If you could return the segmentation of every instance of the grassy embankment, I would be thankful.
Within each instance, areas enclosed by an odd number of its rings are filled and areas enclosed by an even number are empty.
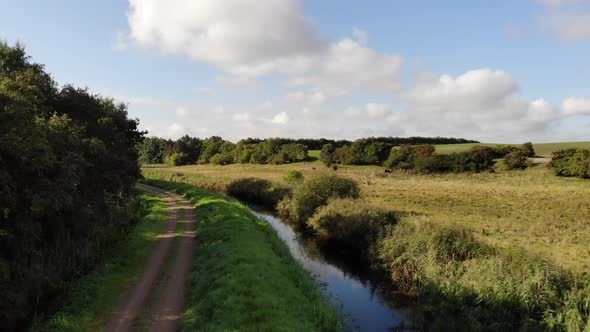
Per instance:
[[[190,279],[187,307],[183,319],[182,330],[225,331],[337,331],[343,329],[339,314],[328,302],[308,273],[302,269],[292,257],[287,247],[278,237],[270,225],[254,216],[249,209],[237,201],[216,193],[186,184],[149,179],[145,183],[183,194],[195,205],[197,219],[197,247]]]
[[[141,219],[134,227],[127,239],[111,249],[109,253],[105,255],[105,261],[93,272],[81,279],[77,284],[73,285],[70,292],[64,297],[62,309],[48,319],[36,322],[30,330],[35,331],[103,331],[113,311],[117,307],[142,273],[151,251],[158,242],[159,235],[163,233],[166,223],[167,209],[163,201],[153,194],[142,192],[140,198],[143,209]]]
[[[377,208],[394,209],[400,217],[399,227],[379,244],[380,258],[391,271],[404,269],[408,275],[392,275],[393,279],[428,297],[446,301],[450,310],[456,309],[473,316],[478,315],[490,322],[500,315],[507,319],[514,319],[522,326],[528,319],[574,331],[583,329],[587,322],[590,306],[583,294],[589,292],[590,285],[583,286],[590,269],[590,200],[590,182],[580,179],[555,177],[545,166],[537,166],[525,171],[473,174],[418,175],[400,173],[385,175],[379,167],[343,166],[336,173],[357,180],[361,185],[361,199]],[[307,178],[320,173],[334,173],[317,162],[275,166],[266,165],[196,166],[144,169],[144,173],[222,190],[233,180],[248,177],[264,178],[279,184],[287,170],[301,170]],[[504,327],[515,327],[506,320]],[[408,241],[397,241],[400,237]]]

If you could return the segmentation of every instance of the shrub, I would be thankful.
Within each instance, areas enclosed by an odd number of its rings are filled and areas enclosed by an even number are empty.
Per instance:
[[[304,176],[302,172],[294,170],[292,170],[287,172],[287,173],[283,178],[284,181],[288,183],[295,184],[299,184],[303,182],[304,180]]]
[[[286,144],[281,146],[279,151],[272,157],[272,163],[277,164],[282,164],[296,162],[301,162],[307,160],[308,150],[306,146],[301,144]]]
[[[517,149],[507,154],[504,159],[504,168],[508,170],[521,170],[525,169],[529,167],[528,154],[529,152],[523,149]]]
[[[218,153],[211,157],[210,161],[212,164],[219,165],[225,165],[233,163],[234,159],[233,155],[228,153]]]
[[[298,187],[295,192],[291,201],[290,214],[291,220],[300,225],[305,225],[306,221],[314,214],[317,208],[326,204],[330,198],[358,198],[360,190],[357,184],[354,180],[334,175],[318,175]]]
[[[342,249],[355,253],[361,257],[366,255],[367,250],[376,240],[379,235],[382,234],[387,225],[391,225],[397,222],[397,218],[393,211],[389,211],[371,206],[364,202],[359,202],[349,198],[330,200],[327,205],[318,208],[316,212],[307,222],[308,227],[313,231],[319,240],[328,244],[332,244]]]
[[[531,142],[527,142],[523,144],[522,149],[526,151],[528,157],[533,157],[537,154],[536,153],[534,149],[533,145]]]
[[[335,149],[333,145],[331,144],[326,144],[322,147],[319,158],[322,163],[324,163],[325,166],[329,167],[334,161],[334,157]]]
[[[549,165],[552,167],[556,175],[561,176],[571,177],[590,178],[590,150],[578,149],[567,149],[554,152],[552,159]]]
[[[511,145],[496,145],[498,146],[494,146],[493,149],[495,153],[495,158],[503,158],[508,154],[518,149],[518,147]]]
[[[188,158],[188,156],[184,153],[173,153],[168,156],[167,156],[165,160],[167,165],[176,166],[185,165],[185,163]]]
[[[251,203],[258,204],[271,209],[274,209],[278,202],[291,193],[289,189],[274,184],[270,181],[262,179],[253,178],[237,179],[230,183],[227,188],[227,193],[232,196]]]
[[[424,160],[428,158],[433,156],[435,152],[435,147],[432,145],[406,145],[391,149],[388,159],[384,163],[385,168],[411,169],[415,168],[415,164],[418,159]]]

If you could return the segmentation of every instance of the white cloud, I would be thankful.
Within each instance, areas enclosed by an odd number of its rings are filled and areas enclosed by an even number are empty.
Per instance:
[[[289,121],[289,117],[286,112],[282,112],[275,115],[272,120],[272,123],[279,124],[287,124]]]
[[[195,89],[196,92],[206,94],[210,94],[214,92],[214,89],[209,87],[199,87]]]
[[[317,90],[312,92],[294,91],[287,93],[284,98],[285,102],[291,103],[307,105],[311,106],[316,105],[320,105],[326,102],[327,96],[321,91]]]
[[[248,112],[242,112],[240,113],[235,113],[233,116],[233,120],[237,122],[248,122],[250,119],[250,113]]]
[[[185,0],[131,0],[128,18],[130,29],[129,38],[138,46],[161,49],[164,53],[185,55],[197,60],[213,64],[225,71],[228,75],[219,77],[217,81],[228,86],[250,86],[261,76],[275,74],[286,76],[291,84],[302,85],[336,95],[346,93],[355,88],[365,88],[374,91],[387,91],[398,87],[401,59],[398,55],[381,54],[363,45],[369,34],[359,29],[352,31],[357,41],[347,38],[337,42],[326,40],[316,31],[313,24],[302,15],[300,0],[203,0],[199,1]]]
[[[367,114],[370,118],[377,119],[383,118],[391,112],[390,106],[383,104],[370,103],[366,105],[366,110]]]
[[[583,114],[590,115],[590,98],[574,97],[568,97],[562,102],[561,109],[564,115],[579,115]]]

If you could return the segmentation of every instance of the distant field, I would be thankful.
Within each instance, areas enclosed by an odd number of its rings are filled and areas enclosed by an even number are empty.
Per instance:
[[[534,148],[537,154],[541,156],[550,156],[553,152],[561,149],[574,148],[583,148],[590,149],[590,142],[562,142],[558,143],[535,143]],[[474,146],[479,145],[496,146],[502,144],[488,143],[469,143],[467,144],[458,144],[440,145],[436,145],[436,150],[438,153],[445,154],[457,152],[462,152],[467,151]]]
[[[308,156],[314,158],[319,158],[321,150],[309,150],[308,152]]]
[[[386,176],[380,166],[340,166],[336,173],[357,180],[361,185],[363,197],[373,204],[403,212],[404,218],[414,222],[431,222],[439,224],[458,224],[475,231],[477,238],[486,243],[505,248],[512,248],[545,258],[557,265],[573,271],[590,273],[590,205],[590,181],[580,179],[555,177],[546,166],[537,166],[525,171],[472,174],[419,175],[396,173]],[[183,181],[218,190],[224,190],[228,183],[236,179],[251,177],[280,181],[288,170],[300,170],[307,177],[326,172],[334,173],[317,161],[285,165],[232,165],[224,166],[202,165],[176,167],[154,166],[144,168],[144,172],[156,171],[165,173],[177,181]],[[575,146],[584,146],[577,142]],[[564,147],[563,142],[558,148]]]

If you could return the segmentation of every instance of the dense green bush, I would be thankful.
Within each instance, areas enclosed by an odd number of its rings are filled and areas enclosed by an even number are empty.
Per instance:
[[[290,189],[274,184],[270,181],[256,178],[246,178],[233,181],[228,185],[227,190],[228,194],[245,201],[266,207],[273,210],[281,200],[291,194]]]
[[[494,153],[492,149],[484,146],[476,146],[470,151],[465,152],[440,155],[435,153],[435,148],[431,145],[420,145],[418,146],[404,146],[392,149],[389,157],[384,165],[389,168],[413,170],[419,173],[480,172],[487,170],[494,165]]]
[[[233,163],[234,159],[233,155],[229,153],[218,153],[211,157],[210,162],[211,163],[215,165],[225,165]]]
[[[316,212],[307,222],[308,227],[311,229],[319,240],[329,245],[333,245],[341,249],[352,253],[360,257],[365,258],[369,247],[374,244],[380,234],[384,233],[386,225],[391,225],[397,222],[395,212],[377,208],[364,202],[348,198],[330,200],[327,205],[318,208]]]
[[[173,153],[167,156],[165,159],[166,164],[170,165],[171,166],[175,166],[186,165],[187,163],[187,159],[189,158],[187,154],[181,152],[179,153]]]
[[[288,144],[282,145],[277,153],[271,157],[271,162],[275,164],[283,164],[295,162],[301,162],[307,160],[308,151],[306,146],[301,144]]]
[[[137,147],[143,138],[136,120],[129,119],[125,105],[71,86],[60,88],[44,70],[42,65],[32,63],[21,46],[11,47],[0,41],[0,288],[2,295],[0,302],[0,325],[4,331],[24,330],[32,314],[41,311],[75,279],[93,267],[108,246],[125,235],[130,225],[135,182],[140,175]]]
[[[533,157],[537,154],[536,153],[534,149],[533,145],[531,142],[527,142],[522,145],[522,149],[526,151],[528,157]]]
[[[556,175],[561,176],[569,177],[590,178],[590,150],[582,149],[567,149],[554,152],[550,164]]]
[[[360,190],[357,184],[354,180],[334,175],[319,175],[307,181],[296,189],[291,200],[289,209],[290,219],[300,226],[305,226],[307,219],[313,216],[317,208],[326,204],[330,198],[355,198],[359,197]]]
[[[321,148],[319,159],[325,166],[330,167],[335,160],[334,157],[335,150],[336,150],[332,144],[326,144]]]
[[[302,172],[294,170],[291,170],[287,172],[283,178],[284,181],[286,182],[294,185],[302,183],[304,180],[304,176]]]
[[[509,153],[504,157],[503,164],[505,169],[510,170],[522,170],[527,168],[531,165],[528,159],[529,151],[522,149],[516,149]]]

